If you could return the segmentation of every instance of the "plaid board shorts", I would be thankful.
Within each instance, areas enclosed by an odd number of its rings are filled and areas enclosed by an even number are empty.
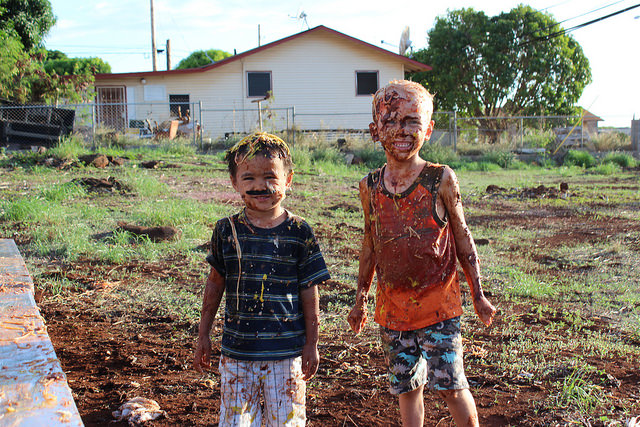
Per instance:
[[[469,387],[464,371],[462,341],[460,330],[460,317],[455,317],[425,328],[409,331],[396,331],[382,327],[380,329],[383,350],[388,366],[389,389],[392,394],[400,394],[412,391],[426,384],[430,390],[455,390],[464,389]]]
[[[246,361],[233,359],[222,355],[220,359],[219,370],[221,377],[221,402],[219,427],[232,426],[252,427],[269,426],[304,426],[306,421],[305,401],[306,397],[306,384],[303,378],[301,357],[272,361]]]

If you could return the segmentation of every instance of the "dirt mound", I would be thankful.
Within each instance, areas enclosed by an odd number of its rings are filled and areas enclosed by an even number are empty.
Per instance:
[[[78,160],[88,166],[92,166],[98,168],[104,168],[108,166],[120,166],[125,163],[125,159],[118,157],[110,156],[99,154],[89,154],[91,155],[78,156]]]
[[[542,185],[535,187],[519,189],[515,188],[508,189],[495,185],[488,185],[485,191],[488,195],[498,196],[506,198],[555,198],[568,196],[569,185],[565,182],[559,184],[559,189]]]
[[[137,236],[144,236],[155,242],[166,241],[176,239],[180,237],[181,233],[177,228],[170,226],[157,226],[151,227],[143,226],[121,222],[117,222],[119,229],[126,231]]]
[[[85,177],[87,178],[78,178],[71,181],[71,182],[84,187],[88,192],[105,193],[112,193],[117,192],[123,194],[132,192],[132,188],[127,185],[122,183],[113,177],[102,178]]]

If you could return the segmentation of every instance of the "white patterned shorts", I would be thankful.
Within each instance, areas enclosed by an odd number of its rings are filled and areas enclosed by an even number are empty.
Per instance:
[[[260,427],[264,419],[264,426],[304,426],[306,419],[305,407],[306,389],[306,384],[303,378],[301,357],[274,361],[245,361],[233,359],[223,355],[220,359],[219,370],[221,377],[221,390],[220,427],[233,426]]]

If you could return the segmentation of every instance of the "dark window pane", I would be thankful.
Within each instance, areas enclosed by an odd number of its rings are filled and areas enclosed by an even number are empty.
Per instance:
[[[271,91],[271,72],[248,72],[248,97],[262,97],[267,96],[267,92]]]
[[[373,94],[377,91],[378,87],[378,72],[357,72],[357,95],[368,95]]]
[[[184,95],[173,95],[169,95],[170,108],[170,112],[172,116],[182,117],[187,115],[190,111],[189,96],[188,94]]]

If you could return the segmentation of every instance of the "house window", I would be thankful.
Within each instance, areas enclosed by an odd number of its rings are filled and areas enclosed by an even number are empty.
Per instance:
[[[272,90],[271,83],[271,72],[247,72],[247,89],[248,97],[267,97],[268,92]]]
[[[190,113],[189,94],[169,94],[170,114],[177,117],[183,117]]]
[[[378,71],[356,71],[356,95],[371,95],[375,93],[378,89]]]

